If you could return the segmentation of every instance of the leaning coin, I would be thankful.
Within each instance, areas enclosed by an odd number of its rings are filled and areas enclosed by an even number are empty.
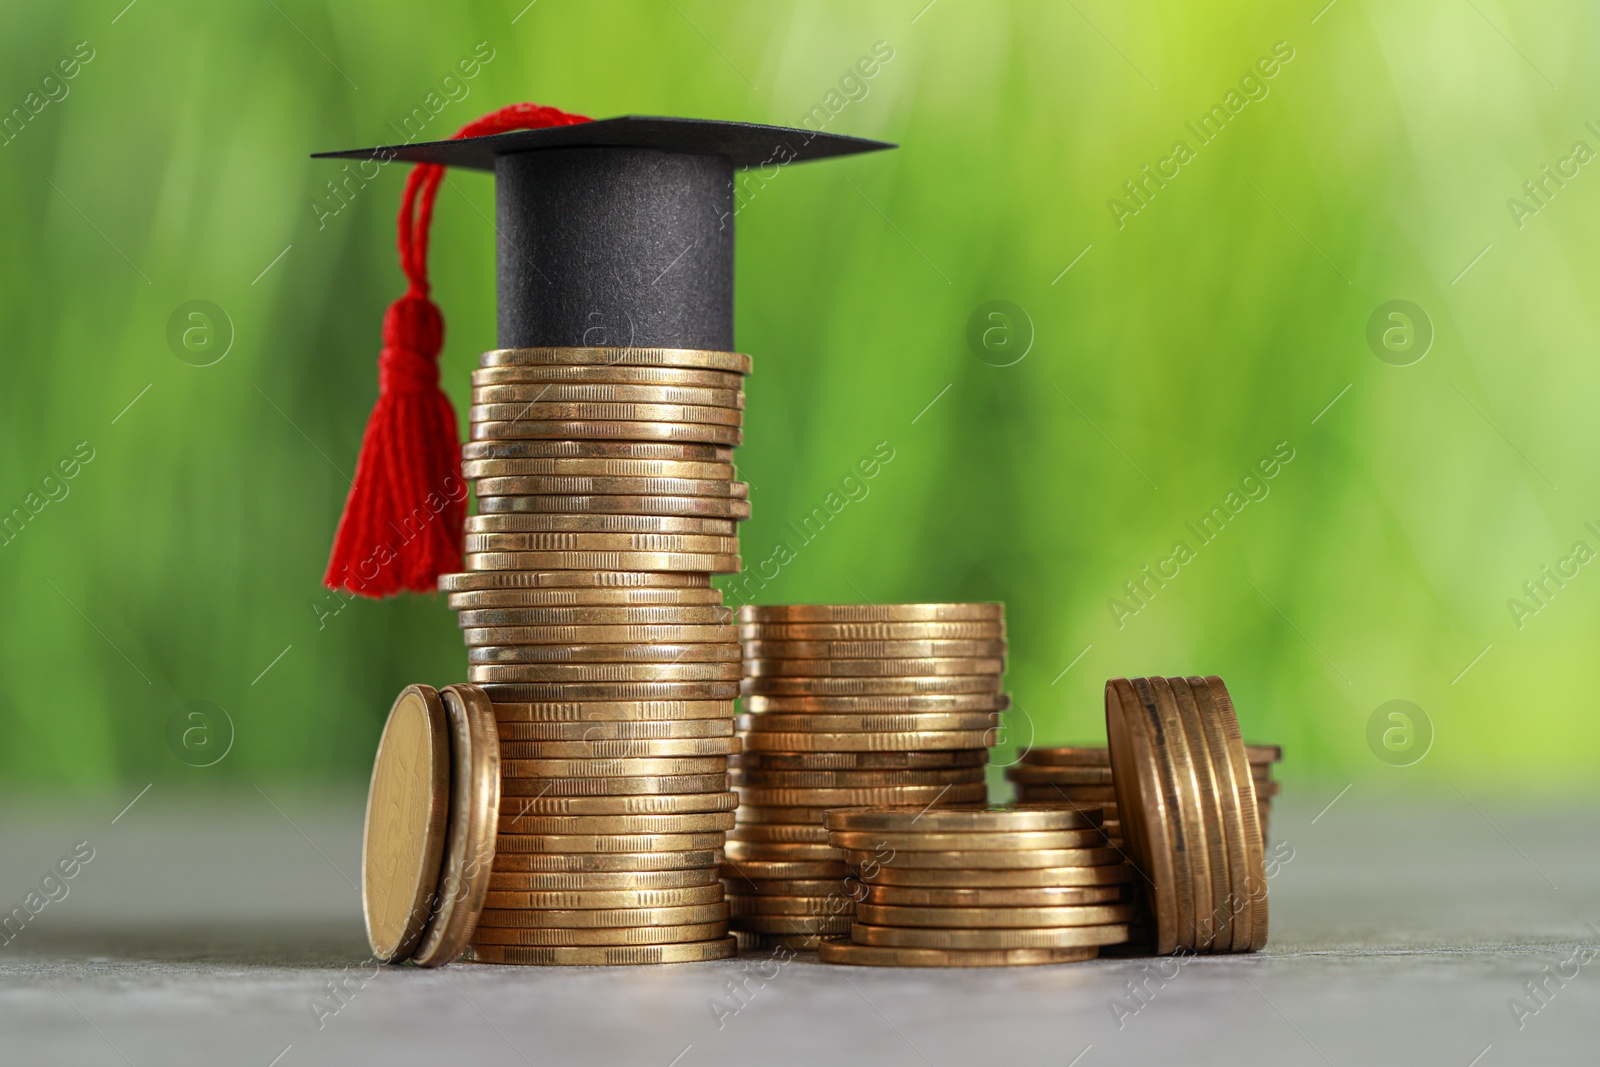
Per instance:
[[[729,830],[736,825],[736,815],[732,811],[685,814],[582,816],[513,815],[502,813],[498,816],[498,829],[501,834],[551,834],[556,835],[589,834],[615,835],[626,834],[689,834]]]
[[[543,853],[500,853],[495,856],[494,871],[495,875],[516,872],[611,872],[624,871],[637,872],[674,871],[713,867],[721,861],[717,850],[681,850],[665,852],[594,854],[590,853],[551,854]]]
[[[553,892],[585,894],[616,891],[632,893],[648,891],[655,892],[689,888],[721,890],[716,868],[698,868],[671,871],[567,872],[529,872],[493,871],[490,878],[490,892]]]
[[[934,832],[1013,832],[1071,831],[1092,828],[1096,823],[1089,815],[1073,810],[994,808],[981,810],[957,811],[937,809],[924,812],[907,811],[902,808],[831,810],[825,820],[830,830],[861,832],[913,832],[919,830]]]
[[[474,478],[476,491],[482,496],[554,495],[697,496],[744,499],[748,497],[749,484],[733,480],[562,475],[517,475]]]
[[[897,852],[885,867],[905,868],[909,867],[945,870],[1020,870],[1081,865],[1088,866],[1118,862],[1122,858],[1114,849],[1093,846],[1097,843],[1103,845],[1103,836],[1097,831],[1083,831],[1086,840],[1082,846],[1069,848],[1004,851],[965,850],[957,851]],[[866,862],[880,862],[873,853],[862,849],[851,849],[846,852],[844,861],[856,867]]]
[[[709,576],[690,573],[658,572],[629,572],[561,570],[557,571],[492,573],[484,572],[464,572],[444,574],[439,577],[438,589],[443,592],[495,589],[528,588],[671,588],[709,587]]]
[[[738,806],[738,795],[730,791],[706,793],[587,797],[560,797],[537,794],[524,796],[503,796],[500,811],[501,815],[578,815],[669,814],[732,811]]]
[[[749,374],[752,360],[746,354],[714,350],[629,347],[540,347],[498,349],[485,352],[480,358],[480,366],[603,365],[661,367],[684,367],[710,369]]]
[[[528,909],[485,909],[478,929],[551,928],[578,929],[611,928],[638,926],[665,926],[715,922],[726,918],[730,911],[725,901],[701,905],[615,909],[582,909],[560,910]]]
[[[881,857],[874,869],[862,871],[862,878],[872,886],[898,886],[930,888],[1005,889],[1027,889],[1074,886],[1095,886],[1131,883],[1140,877],[1135,869],[1124,861],[1116,850],[1104,849],[1104,861],[1096,865],[1033,869],[985,870],[938,869],[884,866]]]
[[[850,932],[855,943],[891,947],[914,947],[948,949],[999,949],[1065,947],[1117,944],[1128,941],[1130,931],[1127,924],[1112,924],[1066,927],[995,929],[945,929],[881,926],[858,922]]]
[[[683,405],[744,408],[745,398],[742,390],[629,383],[548,383],[531,383],[473,384],[470,401],[475,405],[514,404],[550,404],[565,407],[576,405]]]
[[[1266,946],[1269,924],[1268,887],[1264,870],[1265,804],[1254,803],[1256,790],[1253,780],[1248,780],[1240,757],[1247,755],[1240,730],[1236,711],[1226,686],[1220,678],[1213,675],[1201,679],[1215,704],[1217,722],[1223,731],[1240,796],[1241,810],[1250,875],[1244,890],[1252,903],[1250,951],[1258,951]]]
[[[1163,770],[1173,775],[1183,833],[1173,838],[1180,865],[1188,864],[1189,877],[1178,882],[1178,896],[1180,911],[1180,946],[1197,951],[1210,949],[1209,929],[1201,925],[1212,913],[1212,883],[1205,825],[1201,812],[1198,777],[1176,707],[1164,678],[1150,677],[1133,680],[1136,692],[1140,692],[1142,700],[1153,701],[1151,713],[1160,716],[1161,728],[1151,736]]]
[[[1060,907],[911,907],[868,903],[857,906],[856,917],[862,923],[885,926],[970,929],[1076,927],[1128,922],[1134,917],[1135,908],[1128,904],[1064,906]]]
[[[859,944],[843,939],[826,939],[817,948],[819,960],[824,963],[860,966],[915,967],[990,967],[1044,965],[1077,962],[1097,958],[1098,947],[1055,949],[944,950],[938,949],[885,947]]]
[[[744,644],[745,655],[752,660],[785,660],[796,659],[829,660],[930,658],[955,657],[1003,657],[1007,651],[1007,642],[1000,640],[915,640],[893,641],[786,641],[746,640]]]
[[[506,739],[502,731],[500,746],[501,759],[609,759],[722,756],[738,752],[741,746],[737,737],[642,739],[598,739],[566,741],[517,741]]]
[[[600,947],[576,946],[473,945],[465,959],[484,964],[513,964],[547,966],[566,965],[640,965],[700,962],[732,958],[738,954],[737,942],[731,936],[719,939],[675,944]]]
[[[492,552],[609,551],[694,553],[736,555],[739,550],[737,536],[631,533],[546,532],[500,532],[468,533],[464,539],[467,553]]]
[[[1112,903],[1124,900],[1128,894],[1127,885],[1114,885],[1032,888],[935,888],[890,886],[867,886],[864,903],[911,907],[999,909],[1018,907],[1054,907]]]
[[[474,946],[507,945],[547,946],[628,945],[645,945],[705,941],[726,936],[727,925],[725,920],[698,924],[665,926],[639,926],[597,929],[547,928],[492,928],[480,925],[474,935]]]
[[[757,714],[743,714],[737,719],[741,730],[776,732],[897,732],[965,730],[983,730],[1000,726],[999,715],[985,712],[961,713],[919,713],[870,715],[798,714],[766,712]]]
[[[717,903],[724,900],[724,891],[720,884],[675,889],[631,889],[604,891],[491,891],[485,903],[488,908],[573,910],[584,909],[679,907]]]
[[[1139,885],[1147,904],[1146,924],[1151,930],[1155,954],[1168,955],[1177,950],[1180,926],[1177,908],[1176,886],[1179,876],[1170,836],[1177,830],[1174,791],[1158,769],[1145,719],[1150,714],[1130,680],[1116,677],[1105,684],[1105,702],[1109,749],[1116,784],[1117,806],[1122,816],[1126,852],[1141,874]]]
[[[575,365],[547,364],[543,365],[523,364],[485,367],[472,371],[473,386],[524,383],[560,382],[583,382],[629,384],[645,384],[737,390],[743,389],[744,374],[714,370],[668,367],[641,367],[609,364]]]
[[[880,733],[868,732],[829,733],[807,732],[752,732],[745,738],[746,750],[751,751],[876,751],[969,749],[989,746],[996,742],[996,729],[982,731],[936,731]]]
[[[1216,798],[1222,823],[1220,849],[1225,859],[1229,894],[1214,905],[1218,930],[1215,946],[1218,951],[1248,951],[1253,929],[1252,904],[1246,886],[1249,881],[1248,853],[1237,787],[1225,737],[1207,693],[1181,678],[1171,678],[1170,683],[1186,715],[1192,716],[1200,730],[1215,782]]]
[[[945,832],[855,830],[830,829],[828,842],[838,848],[866,850],[887,846],[899,852],[918,854],[925,852],[961,852],[970,850],[1032,853],[1042,849],[1071,849],[1100,846],[1104,837],[1098,827],[1037,831],[987,831]],[[917,863],[916,854],[905,858],[908,865]]]

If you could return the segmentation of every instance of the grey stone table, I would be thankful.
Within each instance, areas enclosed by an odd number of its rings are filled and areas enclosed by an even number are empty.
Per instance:
[[[49,803],[10,797],[0,808],[0,909],[38,907],[0,948],[0,1064],[277,1065],[409,1063],[679,1066],[854,1062],[935,1067],[972,1063],[1058,1067],[1156,1063],[1437,1064],[1482,1067],[1519,1063],[1600,1063],[1600,948],[1600,807],[1572,803],[1514,807],[1454,791],[1427,801],[1358,785],[1325,809],[1341,787],[1295,787],[1275,816],[1271,949],[1257,957],[1168,962],[1120,959],[1042,968],[936,971],[833,968],[802,957],[780,966],[749,961],[617,969],[503,968],[464,964],[433,971],[368,966],[358,896],[361,796],[308,796],[266,783],[237,796],[186,795],[163,783],[144,794]]]

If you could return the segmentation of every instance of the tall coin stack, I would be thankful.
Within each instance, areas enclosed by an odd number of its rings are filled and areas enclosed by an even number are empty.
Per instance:
[[[1099,812],[1039,807],[974,811],[834,810],[826,815],[830,843],[841,850],[864,884],[864,898],[857,908],[850,939],[827,940],[818,949],[823,962],[862,965],[947,967],[1021,965],[1071,962],[1094,958],[1102,946],[1128,942],[1136,909],[1129,901],[1134,871],[1105,841],[1098,827]]]
[[[860,886],[847,882],[843,852],[830,845],[823,816],[826,809],[867,804],[921,808],[986,802],[985,767],[1007,697],[1001,690],[1006,644],[1002,603],[828,606],[747,606],[740,609],[740,637],[744,644],[742,754],[732,758],[740,801],[737,824],[729,834],[724,878],[735,927],[746,947],[815,947],[824,936],[848,933]]]
[[[1143,922],[1158,954],[1247,952],[1261,949],[1267,940],[1268,908],[1263,845],[1255,783],[1231,698],[1220,678],[1210,677],[1113,679],[1106,684],[1106,712],[1110,759],[1127,854],[1144,876],[1138,881],[1145,903]]]
[[[1122,847],[1121,822],[1117,807],[1109,752],[1104,746],[1032,748],[1022,754],[1018,763],[1007,768],[1006,777],[1015,785],[1018,804],[1039,804],[1085,809],[1098,807],[1104,812],[1104,830],[1112,846]],[[1280,784],[1271,778],[1271,765],[1281,760],[1281,747],[1266,745],[1246,745],[1246,752],[1256,790],[1261,831],[1266,837],[1272,797],[1279,792]]]
[[[502,758],[502,800],[488,898],[472,940],[471,957],[483,962],[555,964],[678,962],[726,957],[734,952],[717,868],[737,800],[727,776],[741,655],[731,614],[709,576],[739,571],[735,523],[749,516],[746,485],[736,480],[731,448],[740,442],[747,355],[697,350],[546,348],[490,351],[474,374],[470,442],[464,446],[464,474],[475,483],[479,512],[467,519],[466,572],[440,578],[469,648],[469,675],[492,699]]]

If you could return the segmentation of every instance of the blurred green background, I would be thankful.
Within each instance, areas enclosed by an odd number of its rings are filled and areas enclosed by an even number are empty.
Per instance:
[[[363,782],[383,714],[403,684],[460,680],[465,660],[451,613],[429,596],[340,606],[318,584],[372,398],[382,309],[401,289],[392,225],[403,174],[390,169],[335,214],[313,151],[395,142],[413,108],[438,105],[425,134],[439,138],[492,107],[525,98],[592,115],[669,114],[794,124],[823,104],[831,131],[899,141],[899,151],[785,169],[739,213],[738,345],[755,356],[742,461],[756,513],[742,531],[747,567],[788,541],[796,554],[756,596],[763,603],[1004,599],[1013,649],[1008,745],[1101,737],[1103,680],[1117,674],[1218,672],[1231,684],[1248,737],[1285,745],[1284,779],[1384,780],[1444,791],[1464,781],[1522,793],[1591,787],[1600,746],[1600,571],[1574,543],[1600,552],[1595,420],[1600,180],[1600,113],[1594,5],[1466,0],[1159,3],[878,0],[811,2],[201,3],[8,3],[0,14],[0,170],[3,367],[0,508],[28,511],[0,547],[0,773],[8,785],[93,789],[166,780]],[[478,353],[494,344],[491,179],[465,173],[442,190],[431,264],[449,327],[444,376],[459,403]],[[225,709],[237,732],[226,759],[195,769],[175,757],[168,726],[195,699]],[[220,306],[234,333],[226,356],[208,367],[179,360],[167,337],[174,310],[195,299]],[[1425,759],[1391,767],[1368,744],[1375,708],[1411,700],[1433,726]],[[895,457],[808,545],[792,531],[882,441]],[[840,82],[880,41],[893,55],[870,80]],[[1192,529],[1216,504],[1228,520],[1208,543]],[[470,81],[445,80],[473,52],[493,55]]]

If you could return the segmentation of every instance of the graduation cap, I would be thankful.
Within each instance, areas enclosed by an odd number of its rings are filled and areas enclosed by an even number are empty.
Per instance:
[[[439,387],[437,359],[443,340],[443,318],[428,296],[427,249],[433,203],[446,166],[494,171],[496,179],[497,336],[500,348],[577,347],[732,349],[735,170],[753,169],[751,180],[765,182],[790,163],[892,148],[892,144],[816,131],[737,122],[632,116],[597,121],[534,104],[515,104],[466,125],[450,140],[317,154],[316,158],[412,162],[398,220],[398,248],[409,289],[386,312],[379,366],[379,389],[325,578],[328,587],[379,597],[402,590],[433,591],[439,574],[459,569],[466,496],[454,410]]]

